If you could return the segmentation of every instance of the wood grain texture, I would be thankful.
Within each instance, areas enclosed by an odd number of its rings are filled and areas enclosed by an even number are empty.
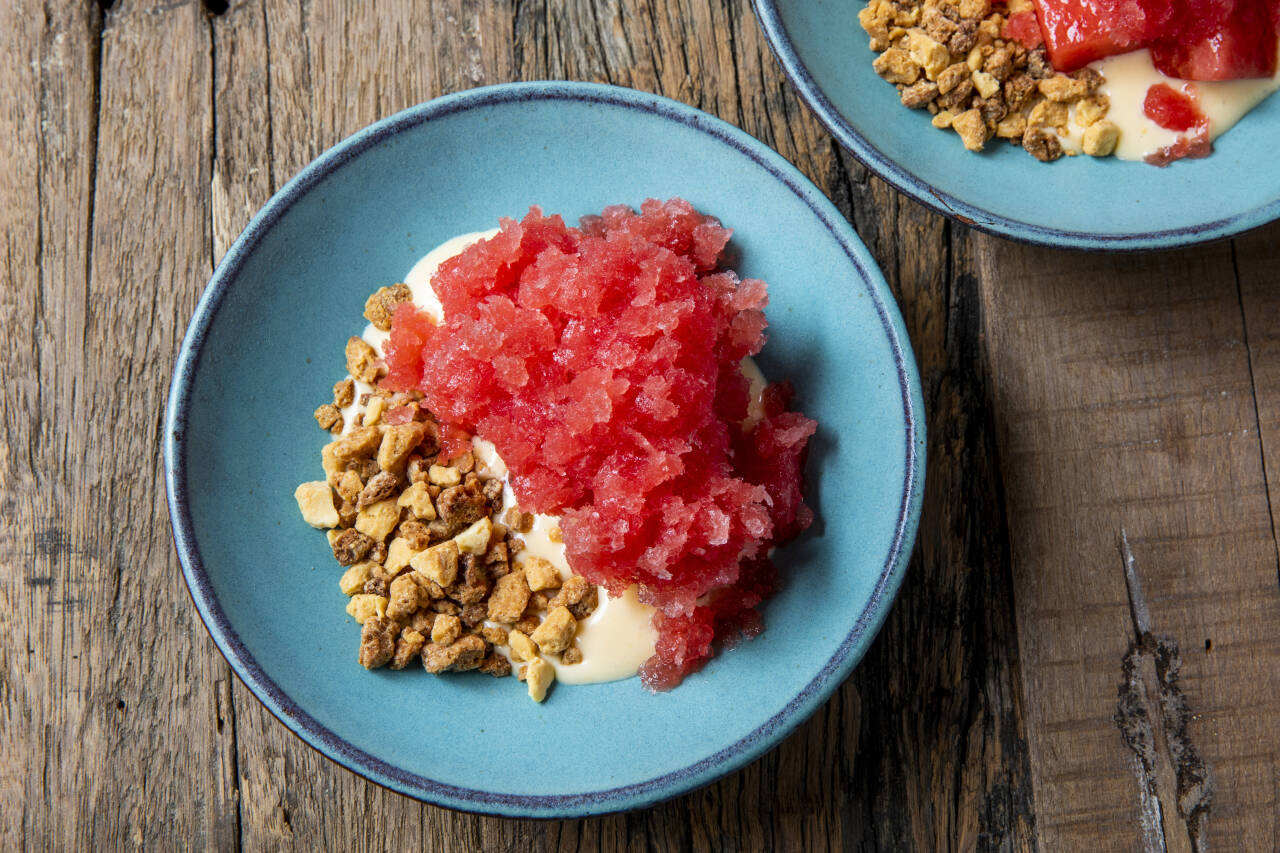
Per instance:
[[[1261,457],[1265,468],[1273,538],[1277,540],[1276,561],[1277,582],[1280,583],[1280,527],[1276,521],[1280,510],[1280,221],[1249,232],[1234,242],[1233,258],[1239,292],[1244,336],[1249,356],[1251,386],[1257,414]],[[1280,757],[1277,757],[1277,773],[1280,774]]]
[[[94,3],[62,3],[3,11],[6,77],[21,83],[3,88],[17,146],[5,148],[6,271],[3,331],[14,358],[6,358],[4,496],[12,515],[6,528],[3,626],[6,688],[6,789],[23,789],[4,805],[7,843],[58,849],[160,848],[179,838],[200,847],[235,845],[234,741],[221,724],[230,705],[229,677],[190,606],[168,535],[158,449],[167,378],[176,344],[208,274],[209,46],[207,21],[199,5],[159,10],[124,1],[104,16]]]
[[[0,6],[0,310],[3,492],[13,516],[0,530],[0,748],[0,847],[513,850],[988,850],[1279,849],[1280,561],[1274,513],[1280,473],[1280,225],[1194,251],[1116,257],[1055,253],[981,237],[898,196],[837,147],[787,86],[744,0],[237,0],[230,3],[29,0]],[[318,153],[371,121],[443,93],[506,80],[548,78],[606,81],[664,94],[721,116],[774,147],[831,196],[871,249],[901,304],[923,376],[929,435],[927,485],[918,546],[898,601],[867,657],[833,699],[777,749],[727,779],[653,809],[585,821],[504,821],[428,807],[370,784],[308,749],[232,677],[194,614],[169,543],[157,444],[171,358],[203,282],[256,209]],[[1133,561],[1126,581],[1122,529]]]
[[[1038,829],[1044,849],[1134,850],[1273,849],[1277,836],[1276,757],[1280,752],[1280,592],[1277,588],[1276,552],[1232,245],[1225,242],[1193,251],[1115,258],[1034,250],[983,239],[979,250],[1013,546],[1014,584]],[[1140,588],[1126,582],[1121,537],[1130,544]]]

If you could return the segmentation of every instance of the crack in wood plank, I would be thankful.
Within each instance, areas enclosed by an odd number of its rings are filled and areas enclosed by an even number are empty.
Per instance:
[[[1277,530],[1274,504],[1270,487],[1270,480],[1266,475],[1267,470],[1265,433],[1263,426],[1254,361],[1254,353],[1249,341],[1249,325],[1247,313],[1245,309],[1243,289],[1239,265],[1237,240],[1230,241],[1232,270],[1234,277],[1241,318],[1242,337],[1247,359],[1249,383],[1255,417],[1255,423],[1259,437],[1258,448],[1260,463],[1264,474],[1263,483],[1276,558],[1276,571],[1277,583],[1280,583],[1280,535]]]
[[[1182,656],[1175,638],[1153,633],[1148,605],[1126,529],[1121,529],[1120,545],[1134,638],[1122,660],[1123,679],[1118,691],[1119,699],[1114,719],[1123,740],[1133,754],[1133,768],[1138,781],[1143,845],[1148,853],[1201,853],[1207,849],[1207,823],[1215,788],[1208,767],[1191,741],[1187,728],[1193,714],[1178,684]]]

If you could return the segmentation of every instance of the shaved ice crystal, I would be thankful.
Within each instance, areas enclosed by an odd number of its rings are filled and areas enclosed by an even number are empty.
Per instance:
[[[390,388],[422,390],[427,407],[441,420],[444,453],[457,456],[469,448],[469,435],[491,440],[510,470],[510,483],[522,510],[560,515],[568,559],[575,572],[617,594],[638,583],[642,600],[656,607],[657,651],[640,672],[649,688],[669,689],[711,657],[713,643],[730,644],[763,629],[756,607],[775,590],[777,572],[768,555],[771,547],[796,537],[813,519],[800,494],[805,449],[817,424],[789,408],[790,386],[768,386],[759,423],[747,428],[749,390],[740,363],[765,343],[767,286],[717,266],[731,232],[681,199],[644,201],[640,212],[614,205],[572,227],[534,206],[521,222],[503,218],[499,232],[442,264],[431,283],[445,311],[441,326],[409,302],[398,307],[386,351]]]

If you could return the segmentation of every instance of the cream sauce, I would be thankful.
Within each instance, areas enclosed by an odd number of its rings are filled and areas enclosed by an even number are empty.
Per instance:
[[[1106,78],[1098,91],[1110,98],[1110,106],[1105,118],[1120,128],[1120,135],[1114,155],[1122,160],[1140,160],[1176,142],[1181,134],[1161,127],[1144,114],[1144,104],[1148,89],[1163,82],[1198,99],[1199,110],[1209,119],[1210,138],[1216,139],[1280,86],[1280,72],[1271,78],[1218,81],[1185,81],[1167,77],[1155,68],[1149,50],[1141,49],[1094,62],[1089,65]],[[1064,149],[1079,151],[1084,128],[1074,122],[1074,106],[1071,110],[1073,120],[1067,135],[1062,141]]]
[[[557,681],[572,684],[608,682],[634,676],[643,662],[653,655],[657,636],[651,621],[655,609],[640,602],[634,585],[621,598],[611,598],[602,587],[598,588],[599,603],[595,611],[578,625],[576,642],[583,654],[583,661],[570,665],[562,663],[559,655],[542,655],[555,668]],[[526,549],[515,559],[518,565],[531,556],[541,557],[554,565],[564,580],[573,575],[565,554],[565,546],[552,531],[559,531],[559,517],[535,513],[532,529],[523,535]],[[479,474],[484,477],[498,477],[504,481],[503,505],[494,518],[498,521],[516,502],[507,480],[507,469],[491,442],[473,437],[472,444]],[[509,648],[498,646],[498,650],[509,657]]]

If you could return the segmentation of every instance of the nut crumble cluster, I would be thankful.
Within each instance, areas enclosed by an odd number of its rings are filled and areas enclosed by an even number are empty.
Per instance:
[[[934,127],[955,130],[967,150],[979,152],[991,138],[1002,138],[1027,150],[1036,159],[1047,162],[1075,152],[1064,150],[1060,137],[1067,132],[1073,105],[1075,123],[1084,128],[1080,146],[1085,153],[1100,158],[1114,153],[1120,129],[1105,117],[1110,104],[1107,96],[1096,91],[1103,81],[1102,75],[1088,67],[1067,75],[1054,72],[1043,46],[1027,49],[1018,39],[1006,37],[1009,17],[1032,14],[1028,0],[1010,0],[1007,17],[987,0],[872,0],[857,16],[870,38],[870,48],[879,54],[872,64],[877,74],[898,88],[904,106],[929,110]],[[1014,9],[1020,1],[1025,8]]]
[[[481,476],[470,452],[447,462],[440,454],[439,426],[416,392],[393,393],[378,386],[387,369],[374,348],[354,336],[346,344],[347,377],[333,386],[333,400],[314,411],[318,425],[338,437],[321,451],[325,480],[300,484],[294,494],[304,521],[327,532],[335,559],[347,568],[338,585],[350,597],[346,611],[362,625],[358,661],[365,668],[403,669],[418,659],[429,673],[476,670],[500,677],[512,673],[511,660],[520,664],[516,674],[535,701],[542,701],[556,674],[545,655],[559,655],[562,664],[580,663],[583,654],[574,642],[578,621],[592,614],[598,603],[598,587],[577,576],[564,580],[551,562],[522,553],[534,517],[512,506],[495,522],[503,506],[503,481]],[[364,314],[376,328],[387,331],[396,305],[412,298],[408,286],[397,284],[370,295]],[[343,436],[343,409],[357,403],[355,427]],[[355,379],[374,387],[357,400]]]

